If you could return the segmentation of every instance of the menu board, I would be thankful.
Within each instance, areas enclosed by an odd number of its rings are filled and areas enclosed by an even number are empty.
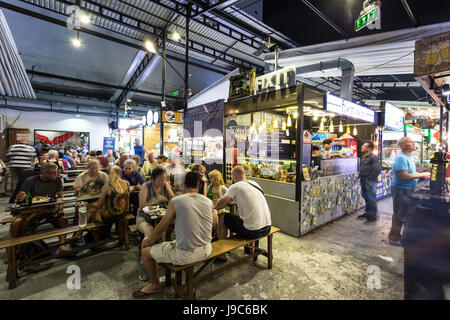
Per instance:
[[[354,103],[329,94],[328,93],[327,100],[326,109],[330,111],[357,119],[366,121],[371,123],[375,123],[375,112],[372,110]]]
[[[394,106],[388,102],[385,103],[384,127],[391,130],[403,130],[404,120],[404,114],[402,110]]]
[[[268,158],[274,157],[280,159],[288,159],[292,158],[293,153],[292,151],[295,145],[291,144],[291,139],[287,136],[285,131],[275,129],[273,133],[270,133],[270,131],[265,131],[259,135],[260,142],[259,143],[259,157]]]

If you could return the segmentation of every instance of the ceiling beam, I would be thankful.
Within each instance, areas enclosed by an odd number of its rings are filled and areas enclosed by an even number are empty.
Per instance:
[[[346,39],[348,39],[349,38],[346,33],[331,20],[328,18],[318,9],[307,0],[301,0],[302,2],[316,14],[329,25]]]
[[[407,1],[408,0],[401,0],[402,4],[410,19],[414,25],[416,27],[420,26],[420,23],[418,19],[416,19],[416,18]]]
[[[395,82],[379,81],[369,82],[363,81],[361,82],[356,82],[356,84],[365,88],[404,88],[417,87],[421,87],[421,85],[415,81],[407,82],[399,81],[401,82]]]
[[[67,27],[66,21],[54,18],[37,12],[13,5],[3,1],[0,1],[0,7],[19,13],[41,20],[58,25],[63,27]],[[89,35],[100,38],[119,44],[139,50],[143,50],[143,45],[133,42],[125,40],[121,38],[111,36],[106,34],[82,27],[81,26],[80,33],[90,34]],[[189,64],[200,68],[206,70],[224,75],[226,75],[225,68],[213,65],[209,66],[204,65],[205,61],[201,61],[196,58],[189,59]],[[167,54],[167,58],[184,63],[185,59],[180,57],[178,53],[172,54]],[[131,39],[141,42],[143,41],[139,39],[133,38]],[[199,61],[195,63],[193,60]],[[112,31],[104,28],[103,29],[110,31]]]

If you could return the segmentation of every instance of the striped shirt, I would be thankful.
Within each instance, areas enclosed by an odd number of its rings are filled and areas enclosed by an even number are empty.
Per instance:
[[[16,144],[9,147],[6,155],[9,160],[9,167],[14,168],[31,168],[32,166],[33,160],[36,154],[35,149],[31,146],[23,144]]]

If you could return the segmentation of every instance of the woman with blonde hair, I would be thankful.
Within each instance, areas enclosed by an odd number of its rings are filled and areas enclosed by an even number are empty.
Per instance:
[[[106,232],[109,232],[114,222],[116,225],[116,231],[118,231],[120,237],[124,235],[125,230],[119,230],[120,226],[116,223],[129,212],[130,188],[128,181],[122,179],[122,170],[119,166],[115,165],[110,168],[108,183],[103,186],[99,200],[91,205],[91,210],[88,211],[88,221],[91,222],[102,223],[106,225]],[[93,232],[94,238],[97,242],[100,236],[99,232]]]
[[[221,173],[217,170],[212,170],[208,175],[210,182],[210,183],[207,194],[208,198],[210,198],[214,202],[221,198],[223,196],[224,196],[227,190]]]

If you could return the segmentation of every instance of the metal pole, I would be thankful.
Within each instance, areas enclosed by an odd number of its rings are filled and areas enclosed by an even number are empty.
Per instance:
[[[165,92],[166,84],[166,47],[167,33],[167,29],[164,29],[163,40],[163,50],[162,54],[163,58],[162,65],[162,100],[165,104],[166,98]]]
[[[443,107],[441,104],[440,109],[440,123],[439,121],[440,127],[440,131],[439,141],[441,146],[441,150],[438,151],[442,151],[444,150],[443,147]]]
[[[449,126],[448,128],[449,124],[449,113],[447,110],[446,115],[446,128],[445,126],[446,130],[447,142],[444,147],[445,152],[447,155],[448,149],[448,132]]]
[[[185,43],[185,80],[184,89],[185,99],[185,103],[184,108],[187,109],[188,94],[189,86],[189,25],[191,14],[191,10],[190,5],[186,6],[186,23],[185,30],[186,28]]]

